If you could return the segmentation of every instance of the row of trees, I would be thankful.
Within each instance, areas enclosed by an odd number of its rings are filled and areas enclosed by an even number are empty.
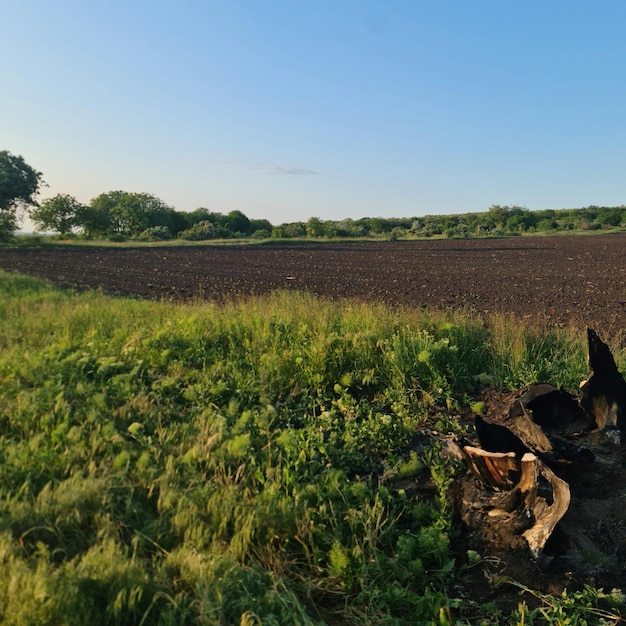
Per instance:
[[[46,200],[30,211],[30,218],[40,229],[52,231],[64,236],[78,233],[89,239],[125,240],[130,239],[153,241],[175,238],[194,240],[240,237],[269,237],[273,228],[268,220],[251,220],[240,211],[232,211],[226,215],[201,208],[191,212],[179,212],[155,196],[147,193],[133,193],[121,191],[114,191],[98,195],[87,205],[82,205],[72,196],[60,194]]]
[[[524,207],[503,205],[492,205],[488,211],[453,215],[435,215],[406,218],[376,218],[346,219],[339,221],[323,221],[314,217],[305,222],[296,222],[274,226],[272,237],[283,238],[316,237],[333,238],[337,237],[352,238],[370,237],[399,238],[425,238],[437,236],[452,238],[491,236],[507,236],[541,232],[603,229],[626,226],[626,206],[610,207],[591,206],[578,209],[545,210],[531,211]]]
[[[626,226],[626,206],[610,207],[591,206],[580,209],[568,209],[531,211],[521,206],[493,205],[485,212],[404,218],[369,218],[324,221],[314,216],[305,222],[284,223],[275,227],[266,219],[250,219],[238,209],[225,214],[202,208],[189,212],[179,212],[152,194],[115,191],[100,194],[85,206],[69,195],[59,194],[38,204],[35,199],[44,183],[41,173],[29,166],[21,156],[15,156],[6,151],[0,151],[0,241],[6,241],[13,236],[20,212],[26,212],[39,230],[57,232],[61,237],[78,236],[93,239],[126,240],[130,239],[151,241],[171,239],[204,240],[223,238],[362,238],[367,237],[396,238],[502,236],[526,233],[571,230],[592,230]]]
[[[82,206],[71,196],[58,195],[45,201],[30,212],[31,219],[43,229],[53,231],[65,236],[77,230],[88,238],[156,240],[175,238],[191,240],[204,240],[247,237],[284,239],[289,238],[418,238],[440,236],[459,238],[482,236],[508,236],[526,233],[577,230],[593,230],[622,226],[626,226],[626,206],[614,207],[592,206],[580,209],[546,210],[532,211],[520,206],[492,205],[487,212],[405,218],[369,218],[324,221],[314,216],[305,222],[288,223],[274,226],[268,221],[248,219],[241,211],[232,211],[226,215],[201,208],[189,213],[175,211],[153,195],[115,191],[99,195],[87,206]]]

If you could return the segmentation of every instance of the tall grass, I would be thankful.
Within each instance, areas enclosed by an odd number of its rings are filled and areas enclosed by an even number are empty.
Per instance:
[[[499,318],[486,321],[468,314],[433,314],[351,302],[335,303],[304,294],[282,293],[235,303],[182,305],[110,298],[98,293],[70,294],[33,279],[0,272],[0,620],[7,624],[342,624],[445,623],[454,608],[459,620],[480,613],[480,607],[459,604],[450,596],[456,565],[450,544],[454,530],[443,494],[451,471],[434,451],[410,451],[416,431],[432,421],[431,408],[444,407],[445,420],[436,427],[453,428],[459,408],[471,403],[485,375],[513,388],[542,378],[574,388],[586,371],[583,337],[559,330],[542,335]],[[428,472],[441,492],[434,499],[410,499],[395,482]]]

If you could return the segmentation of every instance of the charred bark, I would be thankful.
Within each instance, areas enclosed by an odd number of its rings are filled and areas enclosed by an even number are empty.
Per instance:
[[[508,410],[474,417],[479,447],[467,445],[462,448],[468,471],[461,490],[461,517],[471,535],[480,541],[502,549],[529,548],[534,558],[540,555],[554,530],[567,511],[572,497],[610,489],[613,477],[622,470],[621,447],[621,434],[626,418],[626,384],[607,345],[602,342],[593,330],[588,329],[588,361],[591,372],[589,378],[581,384],[580,399],[550,384],[538,383],[525,388],[511,398]]]
[[[619,427],[623,433],[626,426],[626,381],[617,368],[614,358],[608,346],[600,340],[594,330],[587,328],[588,342],[588,362],[591,372],[587,380],[581,383],[581,394],[580,405],[593,416],[597,428],[601,429],[610,426]]]

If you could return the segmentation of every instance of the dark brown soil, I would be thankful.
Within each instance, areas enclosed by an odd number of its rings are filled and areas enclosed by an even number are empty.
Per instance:
[[[276,289],[303,290],[331,298],[352,298],[434,309],[468,308],[480,313],[509,312],[533,321],[599,328],[605,337],[618,334],[626,327],[626,233],[608,235],[398,242],[314,243],[288,245],[125,248],[85,247],[0,248],[0,268],[48,278],[58,284],[83,289],[102,288],[105,292],[154,298],[217,299],[267,293]]]

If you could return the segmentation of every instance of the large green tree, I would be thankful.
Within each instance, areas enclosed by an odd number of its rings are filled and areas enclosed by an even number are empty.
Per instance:
[[[3,149],[0,153],[0,241],[6,241],[11,238],[18,225],[18,210],[36,205],[36,196],[43,183],[42,174],[26,163],[22,156],[16,156]]]
[[[55,196],[42,201],[40,205],[33,208],[30,212],[30,217],[40,230],[50,230],[63,235],[70,233],[77,224],[84,211],[85,207],[72,196],[67,194],[58,194]]]
[[[250,234],[250,220],[244,213],[238,210],[233,210],[226,215],[226,225],[229,231],[234,235],[246,235]]]
[[[320,218],[316,217],[310,217],[306,224],[306,235],[309,237],[323,237],[326,233],[326,227],[324,222]]]
[[[99,223],[99,228],[87,233],[95,236],[102,235],[129,238],[137,237],[145,230],[159,226],[168,228],[171,233],[176,232],[176,213],[174,209],[155,196],[147,193],[134,193],[122,191],[113,191],[101,194],[91,201],[89,217],[98,219],[90,221]],[[107,232],[102,232],[105,228]]]

